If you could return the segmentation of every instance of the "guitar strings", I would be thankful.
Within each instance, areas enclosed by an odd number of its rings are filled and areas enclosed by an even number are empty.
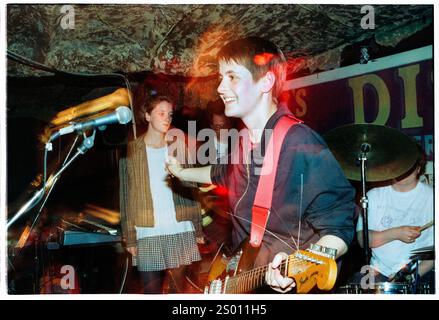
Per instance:
[[[225,290],[229,293],[233,293],[246,292],[252,289],[257,285],[258,281],[263,282],[265,277],[266,270],[268,267],[268,265],[259,267],[252,270],[241,273],[229,279],[226,284]],[[301,259],[292,255],[288,257],[289,263],[290,264],[293,262],[295,266],[302,267],[306,266],[308,264]],[[286,268],[286,260],[280,264],[280,269]]]
[[[284,244],[290,249],[293,251],[298,250],[300,250],[299,244],[301,225],[301,211],[300,211],[299,228],[297,238],[297,242],[295,239],[293,233],[289,230],[285,229],[289,235],[289,237],[293,242],[294,247],[279,236],[270,230],[271,229],[266,228],[266,232],[268,233],[278,240]],[[241,220],[248,223],[250,226],[252,223],[252,221],[243,217],[238,216],[233,214],[233,213],[226,211],[227,214],[231,216]],[[276,215],[281,221],[283,226],[287,225],[286,224],[285,220],[279,214],[276,209],[272,207],[270,211]],[[300,208],[299,210],[301,210],[302,203],[302,199],[300,201]],[[262,228],[263,226],[256,224],[255,225]],[[302,197],[302,193],[301,196]]]
[[[295,248],[292,246],[287,242],[274,233],[268,229],[265,231],[277,239],[284,244],[294,252],[295,250],[299,250],[299,249],[296,242],[292,236],[291,237],[291,238],[293,241],[296,248]],[[227,212],[227,213],[236,218],[246,222],[250,224],[251,226],[252,221],[243,217],[240,217],[231,213]],[[273,209],[272,212],[273,212],[277,211]],[[262,228],[262,226],[258,225],[256,226],[258,226]]]
[[[301,227],[302,213],[303,191],[303,173],[299,176],[301,176],[300,190],[299,213],[298,231],[297,236],[297,242],[291,230],[285,228],[284,231],[289,235],[289,239],[291,239],[295,248],[287,242],[271,231],[267,228],[265,229],[268,233],[281,242],[294,252],[296,250],[300,250],[300,239]],[[242,221],[246,222],[250,225],[253,224],[251,220],[238,216],[233,213],[228,211],[223,211],[231,216],[241,220]],[[278,217],[281,222],[281,225],[284,226],[288,225],[285,220],[285,219],[280,216],[276,209],[272,207],[270,209],[271,213],[273,213]],[[253,153],[250,149],[250,152],[245,152],[243,149],[243,155],[248,164],[248,156],[253,157]],[[257,186],[248,175],[248,182],[246,190],[247,191],[250,185],[250,184],[257,189]],[[242,143],[240,140],[239,147],[242,148]],[[257,226],[262,228],[262,226],[258,225]]]
[[[253,273],[257,274],[259,273],[261,274],[265,274],[266,270],[270,266],[266,265],[264,266],[258,267],[254,269],[247,271],[241,273],[233,277],[232,279],[235,279],[249,276],[250,275]],[[303,264],[304,262],[303,260],[298,258],[293,255],[289,257],[288,256],[288,261],[290,264],[294,261],[296,266],[301,263]],[[283,261],[282,263],[281,261],[280,267],[281,269],[286,267],[287,261]]]

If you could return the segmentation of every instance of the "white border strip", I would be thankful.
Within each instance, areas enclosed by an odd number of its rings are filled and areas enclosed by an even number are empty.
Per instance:
[[[431,45],[425,47],[381,58],[370,62],[366,64],[358,64],[324,72],[287,81],[284,86],[285,91],[309,86],[346,78],[382,70],[399,66],[413,63],[425,60],[432,59],[433,55],[433,50]]]

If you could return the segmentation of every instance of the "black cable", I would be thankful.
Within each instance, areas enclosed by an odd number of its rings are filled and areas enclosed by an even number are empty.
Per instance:
[[[131,85],[128,78],[124,75],[120,73],[96,74],[92,74],[76,72],[69,72],[61,70],[54,69],[54,68],[35,61],[33,60],[13,52],[7,49],[7,57],[19,63],[38,69],[50,72],[56,74],[71,76],[88,77],[122,77],[124,81],[126,87],[131,94],[132,90]],[[128,97],[131,110],[134,116],[134,114],[132,99],[130,94],[128,94]],[[134,136],[137,137],[136,133],[135,122],[135,118],[133,117],[132,121],[133,127]]]
[[[7,57],[16,62],[35,68],[53,73],[64,73],[45,65],[27,58],[11,51],[7,49]]]
[[[127,276],[129,265],[129,255],[130,255],[123,247],[123,249],[125,252],[126,253],[125,266],[124,272],[121,283],[118,294],[122,294],[125,286]]]
[[[54,68],[35,61],[13,52],[7,49],[7,57],[19,63],[38,69],[50,72],[56,74],[60,74],[72,76],[87,77],[122,77],[128,90],[131,92],[131,86],[127,77],[120,73],[112,73],[100,74],[102,73],[93,74],[77,72],[71,72],[60,70],[54,69]]]

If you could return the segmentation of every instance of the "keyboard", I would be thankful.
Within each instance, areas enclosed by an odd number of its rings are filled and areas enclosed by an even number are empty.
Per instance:
[[[62,245],[67,246],[81,245],[92,244],[102,244],[119,242],[122,240],[120,235],[96,232],[88,232],[67,230],[63,234],[63,238]]]

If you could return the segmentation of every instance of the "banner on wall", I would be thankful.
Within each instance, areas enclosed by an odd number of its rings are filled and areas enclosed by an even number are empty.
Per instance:
[[[434,129],[433,67],[432,52],[432,45],[422,48],[372,61],[366,64],[359,64],[288,81],[285,86],[283,92],[294,114],[315,130],[322,134],[330,130],[346,124],[355,124],[366,123],[389,126],[403,132],[419,141],[426,151],[428,160],[432,160],[434,149],[433,141]]]

